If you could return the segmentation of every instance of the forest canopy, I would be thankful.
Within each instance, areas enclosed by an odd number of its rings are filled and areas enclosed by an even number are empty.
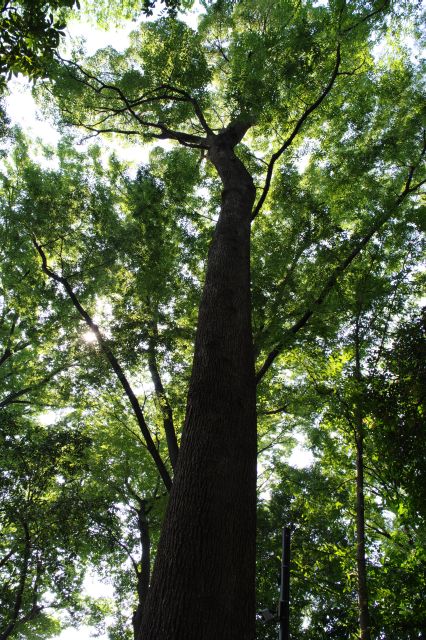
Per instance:
[[[285,525],[292,529],[290,636],[305,639],[417,640],[424,637],[426,569],[426,462],[425,413],[426,312],[424,293],[425,170],[424,21],[421,2],[329,0],[245,0],[86,2],[13,0],[3,3],[0,20],[0,162],[0,640],[54,638],[70,625],[83,632],[87,625],[110,640],[268,640],[277,637],[281,532]],[[13,124],[5,106],[17,75],[26,77],[44,119],[58,131],[58,144],[51,145]],[[129,29],[127,44],[87,50],[83,41],[70,38],[66,25],[90,24],[95,34],[112,26]],[[113,597],[100,596],[90,585],[90,575],[111,585]],[[273,621],[265,624],[260,611],[270,609]]]

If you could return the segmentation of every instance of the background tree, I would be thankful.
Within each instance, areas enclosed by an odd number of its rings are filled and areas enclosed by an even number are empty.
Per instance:
[[[393,272],[389,272],[390,263],[381,261],[386,242],[368,250],[370,261],[360,268],[368,268],[362,278],[350,276],[341,297],[341,305],[348,310],[348,324],[336,342],[328,339],[323,346],[313,347],[311,364],[304,363],[301,368],[309,371],[309,377],[300,383],[307,387],[305,394],[313,413],[307,431],[316,462],[309,470],[281,470],[279,458],[275,458],[279,488],[286,477],[285,489],[275,489],[270,501],[264,499],[260,514],[260,527],[266,541],[260,544],[259,573],[263,578],[259,586],[261,601],[264,606],[277,600],[273,556],[279,557],[278,520],[297,523],[294,541],[292,630],[297,634],[321,637],[354,633],[356,628],[355,602],[359,598],[360,634],[369,634],[373,637],[391,637],[397,626],[400,637],[414,638],[420,631],[419,622],[425,614],[419,598],[424,578],[424,562],[421,552],[424,521],[420,511],[411,514],[410,524],[402,525],[401,480],[396,474],[392,479],[384,469],[392,465],[393,455],[382,440],[388,429],[378,417],[374,391],[388,365],[386,352],[394,353],[404,321],[400,319],[413,283],[409,264],[420,247],[418,234],[411,229],[412,240],[392,251]],[[399,407],[399,420],[422,414],[421,402],[406,411]],[[386,577],[393,575],[392,589],[398,591],[399,611],[395,615],[395,602],[386,589]],[[293,409],[289,402],[282,422],[289,428]],[[260,626],[260,637],[273,637],[275,630]],[[414,483],[411,490],[404,491],[409,504],[417,491]],[[422,453],[425,445],[424,437],[418,433],[417,445]],[[423,343],[422,332],[416,331],[417,344]],[[419,380],[422,374],[414,363],[415,378]],[[414,463],[416,474],[421,474],[422,464]],[[397,314],[401,327],[391,328]],[[315,576],[315,587],[307,577],[313,572]],[[396,622],[392,630],[388,624],[393,615]],[[272,524],[276,508],[280,510],[276,522]],[[391,559],[399,558],[393,569]],[[324,530],[318,529],[323,517]]]
[[[78,610],[83,605],[78,601],[84,567],[84,558],[87,553],[87,514],[74,508],[79,491],[79,461],[86,445],[85,440],[78,431],[49,433],[15,412],[2,411],[0,415],[2,450],[1,470],[1,616],[0,637],[5,640],[10,637],[49,637],[59,630],[59,624],[51,612],[58,609]]]
[[[54,51],[58,48],[61,36],[64,36],[64,10],[72,8],[75,4],[79,8],[79,3],[74,0],[53,0],[49,2],[42,0],[6,0],[1,6],[0,21],[1,32],[0,41],[0,65],[1,89],[4,89],[5,78],[14,74],[23,73],[32,78],[42,75],[44,66],[48,60],[52,58]]]
[[[132,589],[141,608],[150,573],[148,537],[155,543],[164,501],[164,489],[160,491],[156,472],[152,470],[139,427],[127,397],[122,398],[118,381],[103,350],[95,347],[97,337],[81,324],[82,318],[70,299],[57,294],[54,279],[46,289],[40,256],[33,243],[34,232],[49,252],[50,264],[60,265],[61,273],[67,275],[81,302],[93,315],[98,304],[99,325],[109,350],[117,354],[134,388],[152,378],[152,391],[147,398],[141,389],[137,393],[153,428],[153,436],[160,452],[167,458],[167,427],[172,417],[167,409],[168,395],[160,369],[165,344],[170,342],[172,329],[176,328],[175,342],[182,342],[185,348],[192,335],[183,324],[180,330],[172,317],[168,327],[163,310],[178,286],[184,298],[194,297],[192,279],[178,271],[182,248],[187,244],[195,249],[194,240],[185,227],[180,228],[173,219],[177,207],[183,217],[188,216],[188,206],[168,179],[168,164],[160,154],[158,160],[159,177],[155,180],[142,169],[133,181],[121,173],[122,166],[112,158],[109,170],[102,169],[96,150],[89,158],[81,156],[64,142],[58,170],[41,170],[28,156],[22,140],[4,178],[4,241],[3,277],[9,293],[9,302],[27,311],[35,327],[25,343],[18,341],[18,326],[5,333],[5,351],[2,368],[7,367],[5,389],[18,386],[19,390],[6,395],[2,405],[15,403],[34,411],[64,406],[67,412],[78,407],[75,417],[67,415],[67,424],[93,424],[85,432],[103,455],[89,456],[92,480],[80,497],[80,509],[91,514],[92,526],[105,544],[90,554],[90,562],[99,565],[106,561],[124,603],[132,608]],[[39,383],[33,383],[45,363],[40,358],[35,369],[30,358],[37,358],[37,341],[42,335],[46,342],[42,345],[56,364],[73,356],[72,374],[58,379],[63,370],[59,366],[56,379],[45,374]],[[190,155],[181,159],[182,181],[180,186],[187,194],[194,180],[192,169],[197,160]],[[161,249],[167,246],[168,259],[163,261],[163,270],[156,269]],[[138,355],[146,361],[146,374],[141,380],[138,370]],[[182,369],[179,350],[171,369]],[[64,214],[74,231],[63,232]],[[25,346],[29,351],[20,362],[15,358]],[[114,207],[119,201],[121,206],[114,225]],[[16,278],[18,265],[26,274],[26,278]],[[144,513],[157,524],[153,531],[149,526]],[[76,209],[69,207],[69,193],[74,197]],[[169,216],[160,215],[166,202]],[[37,402],[36,390],[43,395],[43,402]],[[119,567],[130,560],[129,571]],[[10,349],[11,333],[17,345]],[[83,179],[80,172],[84,164],[87,170]],[[175,418],[179,418],[179,407],[175,404]],[[191,250],[191,259],[196,263],[196,254]],[[88,338],[86,351],[80,349]],[[130,330],[134,340],[126,340]],[[21,247],[18,259],[15,247]],[[164,323],[159,334],[158,322]],[[140,550],[142,536],[146,542]],[[87,205],[79,207],[87,197]],[[50,381],[49,395],[45,388]],[[16,351],[12,366],[12,351]],[[118,180],[117,189],[111,185]],[[27,382],[22,384],[20,374]]]

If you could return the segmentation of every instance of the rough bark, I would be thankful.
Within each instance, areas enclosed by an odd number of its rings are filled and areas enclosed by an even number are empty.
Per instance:
[[[147,640],[254,640],[255,598],[256,425],[255,390],[251,322],[250,277],[250,218],[255,192],[251,177],[232,149],[243,136],[247,126],[235,124],[210,140],[209,157],[220,175],[223,185],[221,212],[209,251],[205,284],[200,306],[192,374],[188,397],[186,418],[175,476],[146,604],[140,637]]]

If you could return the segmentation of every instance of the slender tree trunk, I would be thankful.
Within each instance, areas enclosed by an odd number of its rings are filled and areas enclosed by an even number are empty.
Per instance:
[[[221,212],[209,251],[205,284],[200,306],[192,374],[188,398],[186,418],[174,482],[162,531],[150,589],[145,607],[140,638],[144,640],[254,640],[255,600],[256,426],[255,403],[255,384],[251,325],[250,274],[250,218],[255,192],[251,177],[232,150],[248,127],[233,125],[211,140],[209,157],[220,175],[223,185]]]
[[[27,523],[22,521],[22,526],[24,534],[24,549],[22,566],[18,568],[18,577],[16,591],[14,595],[15,599],[10,611],[10,620],[3,630],[0,627],[0,640],[6,640],[13,635],[19,622],[26,618],[22,611],[24,600],[25,591],[27,586],[30,561],[32,547],[30,531]],[[34,613],[34,617],[42,609],[37,606],[33,607]]]
[[[156,322],[154,320],[152,330],[153,334],[148,338],[148,364],[155,391],[163,419],[163,424],[166,437],[167,447],[172,468],[176,468],[179,450],[174,424],[173,413],[160,376],[156,355],[156,339],[158,334]]]
[[[141,500],[138,510],[138,525],[140,537],[141,552],[140,563],[140,568],[137,574],[137,584],[138,604],[134,612],[132,620],[135,640],[137,640],[143,616],[143,611],[149,587],[151,564],[151,546],[148,517],[147,516],[147,504],[146,500]]]
[[[357,495],[356,518],[357,548],[358,599],[360,632],[360,640],[370,640],[370,630],[367,579],[367,575],[365,551],[365,524],[364,501],[364,474],[363,451],[363,433],[358,431],[356,440],[357,456],[356,464],[357,470]]]
[[[357,561],[358,591],[359,624],[360,628],[360,640],[370,640],[370,628],[367,577],[366,557],[365,550],[365,517],[364,494],[364,427],[363,414],[361,404],[361,389],[358,389],[355,411],[355,432],[356,454],[356,527],[357,549],[356,557]],[[355,338],[356,342],[355,347],[356,352],[355,375],[355,379],[360,387],[362,379],[360,363],[359,336],[359,323],[357,322]]]

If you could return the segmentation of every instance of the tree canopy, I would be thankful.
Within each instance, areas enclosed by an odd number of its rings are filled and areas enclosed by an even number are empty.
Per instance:
[[[92,623],[111,638],[194,640],[274,638],[277,626],[261,622],[259,611],[277,606],[281,527],[293,524],[291,634],[301,638],[418,639],[424,634],[425,538],[425,317],[422,309],[426,135],[424,115],[421,3],[392,2],[211,0],[197,4],[198,26],[188,18],[192,2],[135,3],[5,2],[1,12],[0,72],[5,82],[19,71],[34,81],[34,94],[46,117],[62,131],[55,149],[15,128],[3,139],[0,214],[0,435],[1,441],[0,638],[50,638],[68,624]],[[72,17],[104,24],[134,19],[127,49],[102,48],[92,55],[66,46],[65,23]],[[83,594],[84,575],[91,570],[114,583],[115,601]],[[125,160],[126,144],[141,150],[138,164]],[[309,451],[311,463],[298,463],[296,452]]]

